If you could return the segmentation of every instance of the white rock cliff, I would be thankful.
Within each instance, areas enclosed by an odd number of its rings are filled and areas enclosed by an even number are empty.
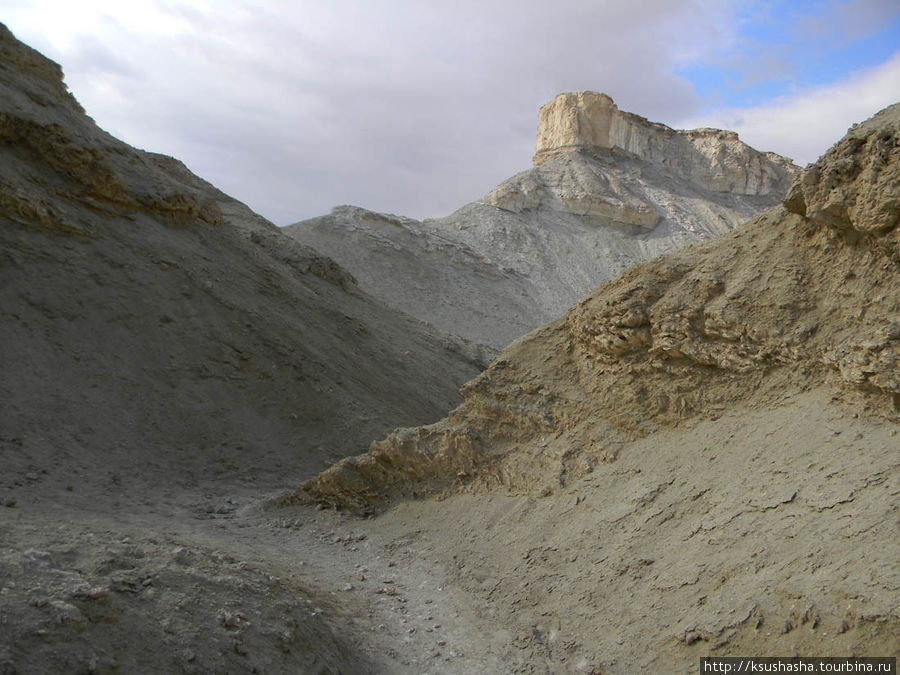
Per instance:
[[[707,128],[679,131],[631,113],[620,111],[612,99],[604,93],[586,92],[562,93],[540,109],[534,164],[540,166],[561,153],[577,149],[596,150],[622,150],[648,162],[669,166],[703,188],[749,195],[783,194],[796,169],[790,160],[773,153],[760,152],[741,142],[736,132]]]

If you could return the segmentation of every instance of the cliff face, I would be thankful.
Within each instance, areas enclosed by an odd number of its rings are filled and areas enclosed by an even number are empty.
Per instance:
[[[591,93],[565,94],[541,109],[535,166],[501,183],[481,200],[468,204],[449,216],[422,222],[348,207],[286,228],[287,233],[336,259],[383,300],[445,330],[497,349],[545,322],[559,316],[599,282],[616,275],[633,264],[697,240],[728,231],[743,220],[779,202],[796,168],[788,160],[751,149],[730,132],[711,130],[679,132],[617,109],[607,96]]]
[[[789,159],[770,153],[759,152],[741,142],[735,132],[713,129],[677,131],[634,114],[620,111],[611,98],[604,94],[588,91],[561,94],[540,109],[534,163],[537,167],[562,153],[578,149],[593,150],[622,150],[648,162],[669,166],[700,187],[718,191],[749,195],[783,195],[796,169]]]

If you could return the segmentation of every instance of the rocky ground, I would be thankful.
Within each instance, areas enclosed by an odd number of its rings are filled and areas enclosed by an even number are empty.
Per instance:
[[[35,480],[26,478],[3,493],[17,505],[4,509],[0,616],[3,633],[0,667],[10,673],[77,672],[347,672],[503,672],[503,662],[491,653],[492,632],[465,593],[456,588],[413,531],[310,509],[269,512],[260,501],[259,484],[250,496],[245,486],[224,482],[195,493],[183,491],[163,508],[147,507],[155,492],[151,484],[123,499],[115,490],[71,490],[64,498],[47,487],[46,474]]]
[[[311,506],[276,506],[280,492],[265,494],[265,484],[221,481],[159,501],[153,481],[125,494],[112,483],[104,490],[69,489],[54,478],[56,470],[4,477],[3,499],[17,503],[3,512],[0,607],[5,639],[0,661],[8,672],[324,672],[367,673],[576,672],[629,673],[653,667],[665,672],[689,672],[707,654],[895,654],[900,632],[897,610],[897,424],[867,418],[823,390],[786,394],[776,406],[754,402],[728,410],[719,420],[699,422],[623,445],[615,458],[568,484],[543,491],[506,489],[400,503],[380,515],[366,518]]]

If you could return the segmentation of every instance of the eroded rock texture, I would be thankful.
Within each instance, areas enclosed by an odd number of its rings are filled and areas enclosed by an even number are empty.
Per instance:
[[[785,204],[760,215],[729,235],[640,264],[594,290],[564,317],[512,344],[491,367],[463,388],[465,403],[439,424],[396,433],[373,445],[368,455],[346,459],[300,488],[299,497],[341,505],[368,506],[391,498],[494,483],[527,489],[579,475],[615,454],[616,444],[694,419],[716,417],[726,406],[751,399],[762,404],[785,394],[829,383],[844,396],[857,397],[868,412],[896,420],[900,411],[899,322],[900,308],[896,194],[900,137],[900,106],[893,106],[853,130],[795,182]],[[845,195],[845,202],[832,201],[836,190]]]
[[[437,512],[435,531],[454,533],[448,549],[460,583],[516,628],[512,662],[564,670],[574,663],[598,664],[602,672],[689,672],[703,655],[833,653],[867,655],[891,654],[900,637],[896,489],[900,424],[900,271],[896,201],[900,114],[898,104],[856,128],[795,182],[788,199],[728,235],[645,262],[596,288],[565,316],[513,343],[492,366],[464,387],[464,403],[439,424],[396,431],[358,458],[348,458],[301,486],[290,499],[369,511],[396,504],[386,515]]]
[[[670,166],[694,182],[709,189],[752,195],[782,195],[796,169],[789,160],[774,153],[762,153],[741,142],[735,132],[708,128],[678,131],[631,113],[620,111],[611,98],[605,94],[587,91],[561,94],[540,109],[534,164],[539,166],[561,154],[575,149],[598,150],[620,149],[648,162]]]

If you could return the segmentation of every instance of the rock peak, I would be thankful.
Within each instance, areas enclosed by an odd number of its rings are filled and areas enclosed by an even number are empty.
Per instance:
[[[611,97],[603,93],[585,91],[562,93],[540,108],[534,161],[535,165],[542,164],[560,151],[585,147],[608,148],[613,147],[615,141],[610,137],[614,121],[621,113]]]
[[[784,194],[792,176],[799,170],[790,159],[771,153],[762,153],[743,143],[735,132],[708,128],[679,131],[632,113],[621,111],[610,96],[595,91],[561,93],[539,109],[534,166],[540,166],[559,156],[572,151],[606,151],[617,148],[642,160],[665,167],[702,188],[722,192],[755,195]]]

